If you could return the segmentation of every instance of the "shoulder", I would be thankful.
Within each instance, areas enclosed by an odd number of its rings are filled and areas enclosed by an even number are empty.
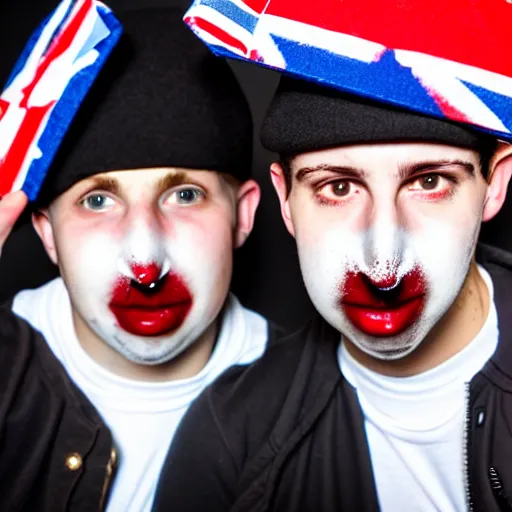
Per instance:
[[[490,275],[492,281],[493,293],[492,299],[497,312],[499,336],[498,339],[498,346],[491,359],[492,366],[486,365],[483,370],[488,372],[493,365],[499,368],[499,372],[503,375],[510,377],[511,373],[510,371],[512,360],[512,315],[510,314],[512,301],[512,254],[497,248],[480,244],[477,246],[476,259]]]
[[[0,395],[6,402],[19,403],[22,408],[27,407],[26,402],[44,404],[50,413],[51,404],[64,403],[69,407],[73,407],[73,414],[81,415],[94,424],[103,424],[94,408],[82,392],[72,381],[61,363],[54,354],[48,344],[43,334],[23,318],[12,311],[10,301],[0,306]],[[27,412],[37,414],[38,407],[28,407]],[[1,400],[0,402],[0,424],[3,414]]]
[[[37,378],[44,382],[55,374],[55,369],[61,366],[53,356],[40,332],[32,327],[26,320],[12,311],[10,302],[3,304],[0,308],[0,356],[2,375],[0,387],[13,386],[15,382],[21,382],[29,378]]]
[[[254,384],[260,384],[263,379],[271,378],[273,382],[278,381],[282,383],[287,381],[293,373],[306,345],[307,334],[310,329],[310,325],[291,333],[284,333],[272,323],[266,325],[266,334],[268,338],[268,344],[267,349],[259,359],[249,364],[239,364],[228,369],[213,385],[208,388],[208,394],[212,397],[219,397],[214,401],[219,404],[225,400],[230,402],[238,398],[238,394],[248,392],[252,395],[260,394],[263,388],[273,386],[269,380],[263,387],[254,388]]]
[[[239,394],[258,395],[264,393],[264,388],[270,387],[277,382],[282,384],[290,380],[296,369],[298,362],[303,354],[305,348],[310,325],[291,333],[285,333],[273,324],[269,323],[267,328],[268,338],[268,346],[262,357],[250,364],[242,364],[231,367],[212,385],[208,389],[208,394],[215,399],[215,403],[230,402],[237,399]]]
[[[62,360],[62,344],[67,342],[67,334],[62,337],[61,332],[69,333],[73,330],[72,321],[71,306],[67,289],[62,278],[58,277],[35,289],[27,289],[16,294],[12,302],[12,308],[13,312],[30,324],[33,328],[42,333],[45,341],[57,358]]]
[[[305,417],[313,417],[327,404],[340,375],[336,359],[336,345],[340,335],[317,319],[299,331],[272,341],[261,358],[251,364],[231,367],[209,386],[191,406],[178,428],[162,472],[158,493],[160,510],[166,509],[168,503],[178,504],[180,510],[203,510],[205,501],[211,506],[209,510],[229,510],[237,492],[262,473],[278,452],[282,451],[287,442],[294,439],[291,433],[302,428]],[[202,488],[192,493],[183,491],[190,485],[190,473],[203,483]]]
[[[231,345],[230,351],[233,351],[234,359],[234,364],[248,364],[261,357],[266,348],[270,336],[269,323],[266,318],[257,312],[243,306],[234,294],[230,293],[225,307],[219,340],[222,341],[222,332],[227,334],[225,341]]]
[[[21,316],[16,313],[13,309],[13,301],[12,299],[0,305],[0,349],[4,355],[9,348],[16,349],[16,352],[22,353],[26,349],[38,341],[43,339],[40,333],[35,329]]]
[[[22,317],[37,328],[40,319],[46,317],[52,307],[53,307],[64,298],[68,297],[66,289],[62,278],[58,277],[50,281],[35,289],[28,289],[19,291],[12,299],[12,309],[17,315]]]
[[[267,438],[278,422],[280,416],[285,415],[289,418],[297,414],[302,407],[314,403],[316,397],[311,395],[317,381],[334,383],[339,376],[335,353],[337,336],[322,320],[316,319],[305,327],[295,332],[284,335],[272,341],[261,358],[251,364],[233,366],[221,375],[213,384],[209,386],[192,406],[189,412],[190,421],[202,422],[207,415],[229,444],[238,440],[249,452],[258,450],[260,442]],[[244,441],[238,438],[243,435]]]
[[[512,253],[500,248],[482,243],[478,243],[475,256],[478,263],[482,264],[486,268],[490,270],[501,270],[501,272],[512,274]]]
[[[497,310],[500,326],[500,332],[504,331],[508,334],[512,325],[512,320],[510,316],[510,305],[512,301],[512,254],[498,248],[482,244],[478,244],[476,254],[476,261],[489,273],[493,287],[493,300]]]
[[[12,310],[13,299],[5,302],[0,306],[0,336],[7,342],[15,340],[20,334],[25,332],[34,331],[27,323],[26,321],[14,312]]]
[[[0,306],[0,350],[2,366],[5,367],[9,366],[13,371],[19,366],[32,366],[35,370],[43,375],[47,374],[49,370],[52,370],[51,375],[55,373],[55,367],[61,366],[51,351],[42,333],[25,319],[14,311],[12,307],[12,301],[8,301]]]
[[[166,496],[160,498],[160,502],[169,502],[168,495],[175,499],[183,483],[176,485],[184,471],[198,472],[198,468],[207,468],[207,475],[201,476],[202,480],[209,480],[213,474],[224,483],[223,487],[235,486],[242,473],[265,451],[270,432],[274,429],[305,345],[304,330],[275,341],[258,360],[250,364],[231,366],[192,403],[177,430],[162,473],[165,484],[161,483],[159,493]],[[215,483],[210,483],[211,488],[215,488]]]

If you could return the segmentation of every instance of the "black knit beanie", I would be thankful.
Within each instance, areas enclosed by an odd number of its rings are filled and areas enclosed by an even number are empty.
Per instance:
[[[181,10],[167,8],[156,8],[115,13],[123,26],[124,32],[77,114],[56,156],[37,200],[37,204],[47,204],[80,180],[99,173],[116,170],[159,167],[178,167],[209,170],[228,173],[241,180],[247,179],[250,172],[252,153],[252,121],[248,104],[227,62],[212,55],[183,22]]]
[[[496,145],[495,138],[478,131],[473,127],[396,108],[390,105],[375,102],[324,86],[287,76],[283,76],[266,115],[261,132],[262,143],[266,148],[288,157],[302,153],[344,145],[385,142],[403,142],[416,141],[431,142],[484,151]]]

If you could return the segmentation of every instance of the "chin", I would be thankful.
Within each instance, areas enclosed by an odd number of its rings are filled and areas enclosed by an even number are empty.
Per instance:
[[[336,310],[333,310],[330,315],[323,315],[326,320],[358,349],[367,355],[375,359],[383,361],[392,361],[404,359],[416,350],[421,344],[430,330],[424,318],[420,318],[412,325],[397,335],[388,337],[379,337],[368,334],[354,326],[351,322]]]
[[[412,343],[408,342],[397,342],[396,340],[392,340],[386,347],[381,346],[377,348],[374,344],[363,345],[358,343],[355,344],[358,348],[368,355],[375,359],[383,361],[397,361],[405,358],[415,351],[417,347],[421,344],[421,341]]]
[[[168,339],[164,342],[154,338],[147,339],[126,333],[119,333],[108,345],[130,362],[141,365],[148,366],[154,366],[166,363],[178,355],[181,351],[177,343],[170,343]]]

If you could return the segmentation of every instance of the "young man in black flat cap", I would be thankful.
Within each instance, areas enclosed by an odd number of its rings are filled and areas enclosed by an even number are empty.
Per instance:
[[[229,291],[233,248],[241,246],[251,231],[259,197],[258,184],[248,179],[251,162],[252,126],[248,105],[226,62],[215,59],[182,23],[179,12],[169,9],[151,9],[118,14],[125,32],[70,128],[43,186],[32,221],[52,261],[59,266],[61,277],[35,290],[21,291],[2,311],[0,334],[2,341],[0,485],[2,510],[79,510],[140,511],[151,509],[157,478],[173,434],[184,412],[204,387],[232,364],[252,362],[263,353],[268,338],[268,323],[259,315],[244,308]],[[3,239],[25,204],[24,194],[20,192],[5,197],[0,205],[0,233]]]
[[[155,509],[211,512],[316,511],[464,511],[499,512],[512,509],[512,329],[510,309],[512,298],[512,255],[493,248],[476,246],[481,223],[494,217],[502,207],[512,172],[512,148],[476,127],[401,109],[297,79],[283,77],[263,125],[262,140],[267,148],[278,153],[281,159],[270,167],[286,228],[295,237],[305,285],[319,315],[307,328],[276,343],[258,362],[229,370],[195,402],[181,424],[162,474]]]

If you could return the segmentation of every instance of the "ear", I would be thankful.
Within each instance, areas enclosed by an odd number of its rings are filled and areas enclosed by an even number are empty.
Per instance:
[[[251,232],[253,228],[256,211],[259,203],[261,194],[259,185],[253,180],[248,180],[241,185],[238,189],[237,196],[237,223],[235,231],[235,248],[241,247]]]
[[[48,210],[39,210],[32,214],[32,223],[35,230],[38,235],[39,236],[48,255],[54,264],[58,265],[58,259],[50,216]]]
[[[489,165],[489,171],[488,186],[483,213],[483,221],[487,221],[493,218],[501,209],[505,201],[508,185],[512,175],[512,145],[500,143]]]
[[[280,164],[275,162],[270,166],[271,179],[279,199],[280,204],[281,214],[287,229],[292,236],[295,236],[295,232],[291,216],[288,195],[288,189],[283,168]]]

